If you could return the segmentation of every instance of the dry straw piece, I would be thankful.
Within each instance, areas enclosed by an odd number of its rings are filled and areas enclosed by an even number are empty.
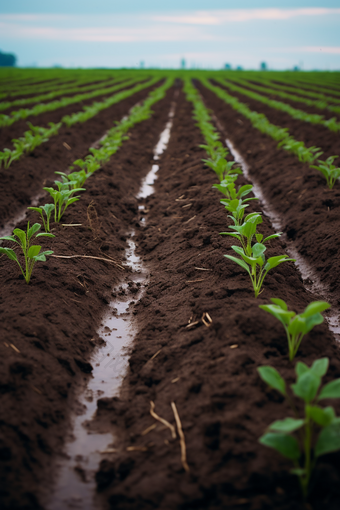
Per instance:
[[[153,418],[159,421],[168,428],[170,429],[172,436],[173,439],[176,439],[177,436],[176,435],[175,427],[166,420],[162,418],[154,412],[155,406],[154,402],[152,400],[150,403],[150,413]]]
[[[190,471],[189,467],[187,463],[186,454],[186,447],[184,434],[182,428],[181,422],[178,414],[176,406],[174,402],[172,402],[171,405],[174,415],[180,440],[181,452],[181,459],[183,467],[187,473],[188,472]]]

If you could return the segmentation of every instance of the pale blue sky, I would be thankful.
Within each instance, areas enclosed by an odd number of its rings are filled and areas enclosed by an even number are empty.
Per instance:
[[[236,3],[226,0],[173,0],[169,3],[152,0],[60,0],[53,2],[38,0],[3,0],[0,4],[0,50],[15,53],[21,66],[37,65],[46,67],[58,64],[68,67],[136,67],[143,61],[147,67],[177,68],[182,57],[186,59],[187,67],[220,68],[225,63],[255,70],[263,60],[273,69],[288,69],[301,64],[304,69],[340,69],[340,1],[309,0],[261,1],[240,0]]]

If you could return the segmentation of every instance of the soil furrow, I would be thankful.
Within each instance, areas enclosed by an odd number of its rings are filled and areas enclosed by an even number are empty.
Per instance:
[[[29,156],[25,156],[11,165],[9,169],[0,169],[0,228],[22,208],[30,205],[31,201],[35,194],[40,193],[47,180],[55,180],[55,171],[65,171],[76,159],[84,157],[92,145],[112,127],[115,121],[119,121],[135,104],[146,97],[150,91],[158,86],[157,85],[147,88],[100,112],[95,116],[84,123],[80,123],[70,127],[62,126],[57,136],[52,137],[49,141],[37,147]]]
[[[91,371],[89,359],[94,347],[102,342],[96,333],[104,308],[111,298],[111,290],[124,274],[116,265],[97,260],[49,258],[46,263],[38,263],[30,285],[26,285],[12,262],[2,256],[0,267],[2,290],[0,301],[1,332],[0,385],[2,400],[0,415],[0,451],[1,455],[0,482],[0,507],[7,510],[43,508],[39,502],[42,490],[47,491],[51,478],[51,467],[55,453],[61,450],[69,428],[68,409],[76,409],[75,395]],[[82,194],[82,199],[67,210],[62,222],[82,224],[78,227],[56,226],[54,239],[49,239],[42,245],[51,247],[56,255],[70,255],[77,254],[112,259],[120,262],[126,246],[125,231],[137,220],[138,208],[135,196],[153,158],[153,149],[166,122],[174,91],[173,87],[164,99],[152,107],[155,113],[150,119],[139,124],[131,131],[129,139],[107,164],[86,182],[87,191]],[[30,222],[36,221],[36,216],[29,215]],[[101,129],[97,133],[97,137],[103,133]]]
[[[307,147],[313,146],[320,147],[323,152],[322,160],[332,155],[340,155],[340,135],[319,124],[314,125],[310,123],[301,121],[294,119],[289,115],[284,112],[277,110],[234,91],[230,91],[227,87],[220,86],[222,88],[245,104],[252,110],[265,114],[269,121],[274,124],[283,128],[288,128],[289,132],[296,140],[303,141]],[[219,85],[215,81],[214,85]]]
[[[201,92],[208,106],[214,110],[225,128],[224,136],[230,138],[233,143],[244,156],[250,167],[250,172],[260,184],[265,195],[272,208],[280,215],[285,232],[289,240],[293,241],[298,250],[314,268],[322,282],[328,286],[331,300],[340,304],[340,262],[336,256],[337,250],[340,245],[340,220],[339,216],[340,198],[339,184],[336,184],[334,190],[328,190],[325,180],[318,172],[299,162],[296,157],[281,149],[277,149],[276,142],[252,127],[250,122],[209,91],[201,87]]]
[[[289,475],[289,462],[258,444],[258,439],[272,420],[287,416],[288,410],[277,395],[262,384],[255,370],[258,366],[272,364],[289,380],[293,381],[293,369],[288,360],[285,333],[277,321],[259,310],[258,305],[269,301],[270,296],[285,299],[292,309],[301,311],[315,297],[306,291],[293,263],[282,264],[266,277],[263,294],[256,300],[251,290],[248,275],[222,256],[231,252],[232,239],[220,236],[219,232],[227,230],[227,215],[219,203],[220,195],[211,187],[216,181],[213,173],[201,161],[207,154],[197,146],[204,142],[191,117],[191,107],[181,94],[176,111],[170,143],[160,162],[155,194],[146,199],[147,224],[137,237],[139,252],[150,269],[150,279],[145,295],[134,307],[139,330],[130,358],[130,371],[125,380],[120,398],[99,400],[98,423],[110,421],[119,438],[116,445],[118,450],[102,462],[96,478],[99,492],[112,509],[198,509],[243,508],[255,510],[269,508],[290,510],[302,508],[297,481]],[[340,352],[324,323],[315,329],[304,342],[297,357],[310,365],[317,357],[328,356],[331,361],[330,377],[340,372]],[[339,500],[337,490],[340,474],[335,465],[340,456],[332,455],[317,468],[325,486],[315,483],[313,494],[315,508],[337,508]],[[179,441],[171,438],[170,430],[156,422],[150,415],[150,400],[155,403],[155,413],[175,424],[171,401],[176,404],[184,431],[190,472],[186,473],[181,465]],[[276,240],[271,243],[268,256],[284,253],[284,243]],[[265,214],[259,231],[266,235],[274,233]],[[202,315],[208,312],[213,321],[209,328],[202,320]],[[252,201],[248,211],[261,211],[261,204]],[[228,120],[229,129],[238,128],[234,117],[230,116]],[[332,483],[327,478],[330,463],[334,466]],[[225,112],[220,103],[216,112]],[[238,183],[246,183],[242,176]]]
[[[25,131],[29,130],[29,126],[27,125],[27,121],[31,122],[34,126],[39,126],[47,128],[50,122],[56,123],[61,122],[62,118],[67,115],[71,115],[82,110],[84,106],[90,105],[96,102],[101,102],[117,93],[133,88],[138,83],[134,83],[125,87],[122,83],[122,87],[113,92],[95,97],[63,107],[57,109],[53,111],[43,113],[36,116],[29,116],[24,120],[20,120],[9,126],[0,128],[0,148],[6,148],[13,149],[12,140],[18,138],[23,135]]]

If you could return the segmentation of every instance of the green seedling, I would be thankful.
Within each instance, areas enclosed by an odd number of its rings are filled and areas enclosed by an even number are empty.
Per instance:
[[[79,196],[74,197],[73,194],[80,191],[85,191],[85,188],[73,188],[74,181],[70,181],[65,183],[58,181],[54,181],[58,187],[58,191],[53,188],[47,187],[42,188],[49,192],[54,201],[54,218],[55,222],[60,222],[60,221],[68,206],[75,202],[79,200]]]
[[[258,242],[251,247],[251,254],[250,256],[246,254],[244,249],[238,246],[232,246],[232,249],[242,258],[238,258],[228,255],[223,255],[239,265],[248,272],[252,283],[255,295],[255,299],[260,294],[263,283],[266,276],[269,271],[284,262],[295,261],[295,259],[291,259],[286,255],[282,255],[271,257],[266,261],[264,254],[266,248],[264,244]]]
[[[214,184],[213,187],[214,189],[218,189],[226,198],[230,200],[231,198],[231,190],[235,189],[235,184],[234,184],[238,176],[237,174],[230,174],[232,175],[227,175],[225,179],[223,180],[218,184]]]
[[[53,251],[49,250],[41,252],[41,246],[37,245],[30,245],[33,235],[36,234],[35,237],[56,237],[52,234],[48,233],[36,233],[40,230],[41,226],[38,222],[31,227],[29,227],[29,222],[28,222],[26,232],[18,228],[13,230],[13,235],[1,237],[0,240],[5,240],[14,242],[20,246],[23,252],[25,263],[25,271],[22,267],[19,261],[16,253],[13,249],[0,247],[0,254],[5,254],[9,259],[14,261],[18,264],[27,284],[30,282],[31,277],[35,263],[39,261],[46,261],[46,256],[53,254]]]
[[[219,156],[215,159],[201,159],[205,164],[214,170],[218,177],[221,182],[226,179],[228,175],[233,174],[242,174],[242,170],[239,168],[232,168],[236,161],[226,161],[224,157]]]
[[[290,472],[298,476],[304,498],[307,498],[311,476],[317,460],[322,455],[340,450],[340,418],[336,416],[333,406],[322,408],[319,404],[320,400],[340,398],[340,379],[336,379],[327,384],[320,390],[322,376],[326,374],[329,362],[328,358],[323,358],[315,361],[310,368],[302,362],[297,363],[295,369],[297,377],[296,383],[291,385],[292,393],[304,402],[304,415],[300,418],[293,402],[287,391],[286,383],[279,373],[271,366],[258,367],[258,371],[262,380],[285,397],[293,412],[294,417],[288,417],[282,420],[277,420],[268,427],[268,431],[259,439],[260,443],[277,451],[285,457],[293,461],[294,467]]]
[[[45,204],[44,206],[36,207],[28,207],[28,210],[31,210],[39,213],[40,214],[42,219],[45,232],[50,232],[50,221],[51,215],[54,209],[55,209],[55,205],[53,204]],[[44,216],[44,212],[46,216],[46,222]]]
[[[326,159],[326,161],[318,160],[319,166],[311,165],[311,167],[321,172],[325,178],[327,182],[329,189],[333,189],[334,185],[336,181],[340,176],[340,168],[333,165],[334,160],[338,158],[338,156],[331,156]]]
[[[324,153],[318,148],[313,146],[308,148],[305,145],[303,141],[298,141],[291,137],[287,137],[278,144],[278,148],[282,146],[284,149],[293,153],[297,156],[300,162],[305,163],[311,163],[321,155]]]
[[[314,326],[322,323],[324,319],[321,313],[330,307],[330,304],[324,301],[316,301],[309,304],[302,314],[297,314],[293,311],[289,311],[286,303],[281,299],[275,298],[271,298],[272,304],[259,306],[260,308],[276,317],[284,326],[287,336],[289,352],[289,358],[291,362],[294,359],[304,336],[315,327]]]

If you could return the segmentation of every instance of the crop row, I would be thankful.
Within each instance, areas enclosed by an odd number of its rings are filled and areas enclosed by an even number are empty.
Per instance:
[[[101,102],[94,102],[92,105],[84,106],[82,110],[71,115],[64,116],[58,124],[49,123],[49,128],[34,126],[28,122],[30,130],[25,132],[23,137],[13,140],[14,150],[6,149],[0,153],[0,169],[2,164],[5,168],[9,168],[12,162],[19,159],[22,155],[31,153],[36,147],[45,142],[52,136],[57,135],[59,130],[63,123],[69,126],[79,122],[84,122],[93,117],[101,111],[144,89],[154,85],[158,80],[157,76],[146,82],[139,84],[132,88],[118,93],[108,98]]]
[[[238,78],[232,78],[232,80],[251,89],[268,94],[275,95],[292,101],[306,104],[308,106],[314,107],[318,109],[325,110],[325,109],[335,113],[340,113],[340,106],[335,106],[328,103],[336,102],[340,103],[340,100],[335,99],[334,102],[331,98],[324,96],[324,99],[310,99],[290,93],[285,92],[282,90],[278,90],[269,86],[261,85],[256,84],[246,80]],[[298,89],[299,93],[302,94],[302,90]],[[229,76],[227,80],[230,80]]]
[[[120,81],[109,87],[100,88],[96,87],[96,90],[83,93],[79,93],[70,97],[64,97],[59,100],[53,101],[49,103],[40,103],[32,108],[30,109],[20,109],[20,110],[11,112],[10,115],[0,114],[0,128],[2,127],[9,126],[19,120],[23,120],[30,116],[35,116],[62,108],[72,104],[74,104],[99,96],[109,94],[121,88],[124,88],[130,86],[140,79],[133,78],[122,82]]]
[[[293,136],[290,135],[287,128],[282,128],[271,123],[264,114],[250,110],[248,106],[229,94],[224,90],[211,84],[207,79],[203,78],[201,81],[203,85],[216,94],[221,99],[248,119],[256,129],[269,136],[278,142],[278,146],[297,156],[300,162],[307,163],[313,168],[321,172],[326,179],[327,183],[330,188],[334,187],[335,182],[340,176],[340,168],[333,165],[334,161],[338,156],[332,156],[323,161],[318,159],[319,166],[312,163],[324,153],[318,147],[306,147],[304,142],[296,140]]]
[[[60,87],[58,86],[57,90],[47,93],[43,94],[39,94],[31,97],[14,100],[12,101],[0,102],[0,110],[8,109],[12,107],[21,106],[32,103],[35,103],[47,100],[53,99],[63,94],[67,94],[78,93],[95,89],[99,87],[109,86],[114,84],[125,79],[125,78],[122,74],[121,76],[98,82],[93,83],[86,85],[79,88],[79,86],[85,82],[73,83],[64,85],[66,86]]]
[[[340,398],[340,379],[333,380],[321,388],[322,378],[327,373],[329,362],[328,358],[322,358],[314,361],[311,367],[301,362],[296,363],[296,383],[291,385],[291,391],[288,391],[287,384],[274,367],[262,366],[257,369],[260,377],[271,388],[279,392],[290,405],[294,417],[277,420],[268,426],[267,430],[259,440],[261,444],[274,449],[293,462],[294,468],[290,471],[299,478],[303,496],[307,498],[311,475],[318,457],[340,449],[340,418],[336,417],[333,407],[321,407],[321,400]],[[208,153],[208,159],[203,161],[216,172],[219,182],[215,186],[225,197],[221,202],[228,212],[233,224],[228,227],[233,231],[224,234],[230,235],[237,239],[240,245],[231,247],[241,258],[225,255],[225,257],[241,266],[249,275],[252,282],[256,297],[259,293],[266,273],[281,263],[290,261],[285,254],[266,259],[264,255],[266,242],[281,234],[274,234],[265,239],[257,231],[257,226],[262,222],[261,213],[254,212],[244,217],[244,212],[251,198],[245,198],[252,190],[252,185],[246,185],[237,189],[235,183],[238,175],[243,171],[234,168],[234,163],[226,160],[228,152],[221,142],[219,134],[214,127],[208,111],[191,81],[187,79],[185,83],[186,98],[193,104],[194,115],[206,143],[200,146]],[[321,301],[311,302],[302,314],[297,315],[294,311],[289,311],[287,305],[281,298],[271,298],[272,304],[259,306],[278,319],[286,331],[290,362],[294,359],[303,338],[316,324],[320,324],[323,320],[321,313],[329,307],[328,303]],[[301,417],[299,401],[303,401],[304,409]],[[313,442],[317,431],[319,436]]]
[[[293,118],[302,121],[314,124],[319,124],[334,132],[338,132],[340,129],[340,124],[335,117],[325,120],[323,115],[314,114],[310,114],[302,110],[294,108],[288,104],[280,101],[274,100],[262,95],[229,82],[222,79],[217,79],[216,81],[226,87],[233,91],[238,92],[245,96],[249,97],[266,105],[277,110],[285,112]]]
[[[5,254],[10,259],[17,263],[27,283],[29,283],[36,261],[46,261],[46,256],[53,254],[51,250],[41,252],[41,245],[31,244],[33,237],[37,238],[42,236],[55,237],[50,231],[50,224],[52,213],[55,223],[59,223],[67,208],[72,204],[79,200],[80,196],[75,194],[85,190],[83,186],[88,178],[97,170],[110,160],[111,156],[116,153],[124,141],[128,138],[127,134],[129,130],[137,124],[149,118],[153,113],[151,109],[152,105],[164,98],[167,90],[173,85],[174,78],[168,78],[163,85],[151,92],[142,105],[138,105],[133,108],[128,116],[111,129],[101,141],[99,149],[89,148],[90,154],[84,159],[76,160],[71,168],[72,172],[68,174],[61,172],[56,172],[62,177],[61,181],[55,181],[55,187],[45,187],[44,190],[48,192],[54,202],[38,207],[29,207],[28,209],[37,212],[41,217],[45,232],[40,234],[41,224],[36,223],[31,228],[28,221],[26,232],[17,228],[13,230],[13,235],[0,238],[2,240],[14,242],[19,245],[24,257],[24,264],[21,265],[14,248],[0,247],[0,254]]]

